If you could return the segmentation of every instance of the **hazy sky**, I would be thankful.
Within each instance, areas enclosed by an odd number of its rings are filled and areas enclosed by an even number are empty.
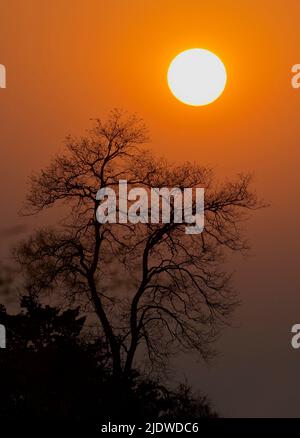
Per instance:
[[[299,239],[300,159],[299,145],[300,129],[300,91],[291,87],[291,66],[300,62],[299,26],[300,6],[299,0],[256,0],[203,2],[199,0],[144,1],[138,0],[54,0],[50,2],[37,0],[11,0],[0,4],[0,63],[7,67],[7,89],[0,89],[1,189],[1,208],[0,231],[2,255],[6,252],[11,240],[10,229],[14,234],[23,230],[14,227],[27,222],[17,215],[26,191],[26,177],[34,170],[46,165],[54,154],[61,149],[64,136],[70,133],[79,134],[90,127],[90,118],[105,116],[110,108],[117,107],[136,112],[146,121],[151,133],[150,149],[169,158],[194,161],[214,167],[218,175],[228,178],[241,171],[254,173],[257,193],[271,203],[271,208],[258,212],[247,224],[247,234],[252,245],[251,258],[234,260],[233,267],[237,270],[235,283],[243,303],[234,320],[235,328],[226,330],[218,345],[221,354],[212,367],[195,363],[190,357],[180,361],[179,377],[188,376],[195,385],[208,393],[215,402],[217,410],[228,416],[300,416],[300,389],[298,383],[300,351],[290,348],[290,328],[295,323],[300,323]],[[180,52],[191,47],[203,47],[219,55],[228,70],[228,84],[221,98],[207,107],[189,107],[176,100],[167,87],[166,76],[169,63]]]

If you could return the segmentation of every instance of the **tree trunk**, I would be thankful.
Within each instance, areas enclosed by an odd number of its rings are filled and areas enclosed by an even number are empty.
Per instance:
[[[88,280],[91,293],[91,297],[93,302],[96,313],[98,316],[101,324],[103,328],[106,339],[110,347],[111,352],[112,356],[113,366],[113,373],[114,377],[120,377],[122,374],[121,358],[120,351],[120,346],[114,334],[111,326],[108,320],[105,312],[100,298],[98,294],[93,276],[89,276]]]

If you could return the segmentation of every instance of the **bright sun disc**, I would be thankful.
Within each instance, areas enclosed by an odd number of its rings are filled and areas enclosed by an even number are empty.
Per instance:
[[[169,87],[171,91],[177,99],[186,104],[196,106],[206,105],[216,100],[222,93],[226,85],[227,75],[225,67],[221,60],[213,53],[204,49],[195,48],[183,52],[176,56],[171,63],[168,72],[167,78]]]

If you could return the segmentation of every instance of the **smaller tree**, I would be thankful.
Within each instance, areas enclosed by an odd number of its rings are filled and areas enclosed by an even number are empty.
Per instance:
[[[22,311],[16,315],[12,315],[8,314],[4,306],[0,306],[0,322],[8,328],[7,333],[7,339],[8,349],[16,348],[20,350],[26,350],[37,351],[43,348],[51,348],[51,346],[76,344],[80,332],[85,321],[85,317],[79,317],[79,308],[71,309],[61,313],[59,309],[48,305],[44,307],[35,299],[31,296],[22,296],[20,304]]]
[[[62,312],[57,307],[43,306],[31,297],[25,296],[21,298],[21,311],[16,314],[9,314],[3,305],[0,309],[0,323],[5,325],[7,332],[7,348],[0,351],[0,374],[1,396],[0,412],[1,418],[12,418],[25,417],[29,420],[38,417],[54,418],[65,417],[71,417],[79,419],[83,417],[96,417],[97,401],[101,393],[101,386],[106,377],[105,369],[107,362],[105,354],[101,353],[101,345],[99,340],[86,342],[80,335],[86,317],[80,317],[78,308]]]

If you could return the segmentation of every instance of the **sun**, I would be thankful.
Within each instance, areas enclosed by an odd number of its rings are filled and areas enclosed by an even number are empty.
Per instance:
[[[174,96],[183,103],[194,106],[201,106],[209,104],[216,100],[222,93],[225,87],[227,79],[227,75],[225,67],[220,58],[213,53],[207,50],[199,48],[194,48],[182,52],[174,58],[169,67],[167,77],[169,87]]]

